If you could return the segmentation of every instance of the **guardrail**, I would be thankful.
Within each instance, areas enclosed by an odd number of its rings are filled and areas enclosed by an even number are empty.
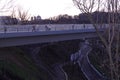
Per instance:
[[[81,30],[89,29],[93,29],[95,28],[91,25],[93,24],[45,24],[43,25],[0,25],[0,33],[9,33],[24,32],[31,32],[46,31],[55,31],[68,30],[72,30],[83,29]],[[105,25],[101,27],[98,28],[102,29],[101,28],[103,29],[104,28],[107,26]]]

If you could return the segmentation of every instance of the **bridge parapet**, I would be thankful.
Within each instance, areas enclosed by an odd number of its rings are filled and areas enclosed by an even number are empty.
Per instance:
[[[0,25],[0,33],[10,33],[25,32],[33,32],[48,31],[56,31],[71,30],[80,30],[78,29],[84,30],[89,29],[93,29],[95,28],[91,25],[93,24],[44,24],[42,25]],[[106,26],[105,24],[102,28],[100,25],[99,29],[107,28],[106,27]]]

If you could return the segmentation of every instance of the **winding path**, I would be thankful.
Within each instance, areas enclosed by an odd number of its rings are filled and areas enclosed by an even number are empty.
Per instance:
[[[57,63],[59,64],[49,65],[45,64],[41,59],[40,61],[39,55],[38,57],[39,53],[40,49],[41,51],[40,47],[39,47],[35,48],[35,49],[31,51],[31,55],[37,66],[41,68],[47,72],[49,73],[49,74],[52,78],[52,80],[67,80],[67,75],[62,68],[62,64]]]
[[[78,63],[82,71],[88,80],[106,80],[106,78],[99,73],[90,63],[89,58],[88,60],[88,55],[89,53],[92,49],[89,45],[88,43],[84,43],[80,50],[74,54],[71,55],[71,59],[74,63]]]

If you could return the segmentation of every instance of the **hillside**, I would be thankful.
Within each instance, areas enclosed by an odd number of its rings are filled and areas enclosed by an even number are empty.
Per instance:
[[[64,72],[67,73],[68,77],[68,80],[86,80],[77,64],[76,65],[70,64],[69,65],[70,60],[69,58],[71,54],[77,51],[79,47],[79,40],[74,40],[76,41],[67,41],[55,43],[49,44],[50,43],[45,44],[35,45],[30,45],[17,47],[3,48],[0,49],[0,80],[52,80],[51,74],[53,73],[51,72],[56,73],[53,68],[53,70],[52,71],[52,66],[56,64],[62,64],[66,62],[68,62],[69,63],[64,66],[63,65]],[[36,49],[34,48],[39,49],[40,47],[40,50],[38,50],[37,57],[35,57],[31,51],[32,50]],[[36,60],[37,61],[40,62],[41,60],[43,64],[37,64]],[[40,67],[40,66],[44,66],[45,70],[44,68]],[[47,70],[51,70],[48,72]],[[58,74],[60,74],[59,72]]]

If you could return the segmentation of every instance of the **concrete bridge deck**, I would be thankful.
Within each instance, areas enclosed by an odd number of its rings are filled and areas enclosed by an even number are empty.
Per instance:
[[[5,47],[18,46],[23,45],[34,44],[43,43],[54,42],[68,40],[82,39],[89,38],[94,38],[98,37],[96,33],[96,32],[93,27],[89,26],[91,27],[88,27],[89,25],[85,28],[82,27],[84,26],[73,25],[75,26],[71,25],[66,25],[66,28],[65,25],[61,26],[57,26],[59,27],[55,26],[57,27],[53,26],[49,26],[50,30],[44,30],[46,29],[44,25],[44,28],[43,29],[38,30],[40,31],[37,31],[36,30],[36,29],[33,31],[27,31],[25,30],[30,28],[27,25],[27,29],[26,26],[24,26],[20,27],[19,25],[21,31],[21,27],[22,29],[23,28],[22,32],[20,31],[18,29],[17,33],[16,30],[15,26],[11,28],[11,27],[8,26],[7,29],[9,29],[5,32],[0,31],[0,47]],[[98,30],[101,31],[99,32],[103,32],[105,30],[102,28]],[[40,26],[39,28],[38,26],[36,27],[38,29],[42,27]],[[30,26],[31,27],[30,29],[34,29]],[[2,28],[2,27],[0,28],[1,30]],[[15,32],[14,30],[15,28]],[[43,31],[41,31],[40,30],[41,30]]]

